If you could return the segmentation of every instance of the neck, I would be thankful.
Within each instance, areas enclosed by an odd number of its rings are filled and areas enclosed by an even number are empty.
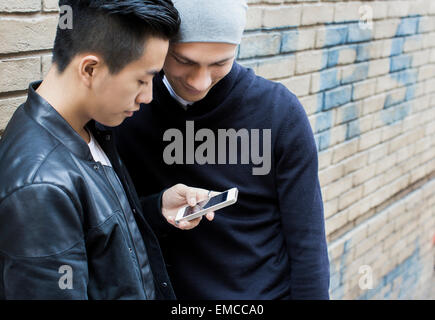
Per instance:
[[[90,140],[89,135],[84,126],[92,119],[81,110],[80,96],[77,91],[77,86],[71,85],[72,81],[68,80],[66,74],[58,74],[56,67],[52,66],[46,77],[36,91],[37,93],[49,103],[88,144]]]

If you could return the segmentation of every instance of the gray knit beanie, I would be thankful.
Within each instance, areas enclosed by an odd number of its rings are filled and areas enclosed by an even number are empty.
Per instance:
[[[246,21],[246,15],[247,7],[246,0],[173,0],[174,5],[180,14],[181,20],[180,32],[175,42],[219,42],[235,44],[240,44]]]

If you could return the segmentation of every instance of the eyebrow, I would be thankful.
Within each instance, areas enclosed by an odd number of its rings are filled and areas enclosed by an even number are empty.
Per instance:
[[[199,63],[181,55],[173,52],[170,52],[170,54],[171,54],[177,58],[185,60],[190,63],[195,64],[199,64]],[[217,64],[222,63],[234,58],[236,56],[234,55],[230,56],[232,57],[225,58],[221,60],[211,63],[211,65],[213,64]]]
[[[158,73],[159,75],[160,70],[150,70],[146,72],[147,75],[156,76]]]

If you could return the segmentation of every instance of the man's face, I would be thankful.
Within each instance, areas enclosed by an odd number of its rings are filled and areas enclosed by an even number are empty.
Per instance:
[[[215,84],[217,83],[229,73],[233,65],[237,45],[224,43],[214,43],[208,42],[204,43],[198,42],[190,43],[172,43],[169,48],[168,54],[163,69],[165,74],[174,91],[182,98],[190,102],[195,102],[204,98]]]
[[[128,117],[132,116],[134,111],[138,111],[141,103],[150,103],[152,100],[152,78],[162,69],[170,41],[152,37],[146,40],[143,56],[138,59],[125,66],[118,74],[110,74],[107,66],[104,66],[92,84],[92,95],[91,100],[94,100],[92,111],[91,118],[107,126],[115,126],[119,125]]]

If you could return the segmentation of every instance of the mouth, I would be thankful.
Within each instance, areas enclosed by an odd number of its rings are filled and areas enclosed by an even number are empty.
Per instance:
[[[138,111],[140,109],[135,109],[137,110],[129,111],[124,111],[124,114],[128,116],[129,117],[133,116],[134,112]]]
[[[188,93],[194,96],[197,96],[202,94],[203,92],[204,91],[199,91],[195,89],[189,87],[185,85],[184,86],[185,88]]]

